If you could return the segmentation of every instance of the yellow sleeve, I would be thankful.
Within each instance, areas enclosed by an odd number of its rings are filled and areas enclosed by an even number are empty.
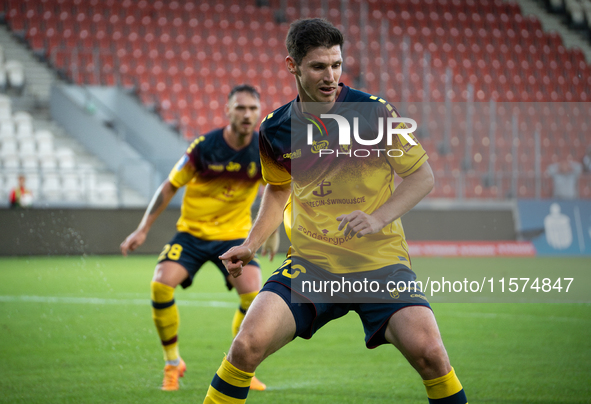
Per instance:
[[[291,183],[291,174],[280,164],[276,160],[272,152],[271,147],[262,135],[259,140],[259,144],[261,163],[261,171],[263,179],[266,183],[273,185],[285,185]]]
[[[175,165],[169,174],[168,179],[173,186],[179,188],[187,184],[194,176],[196,171],[192,163],[190,163],[189,158],[186,153]]]
[[[411,144],[405,137],[399,134],[392,135],[392,146],[387,146],[392,156],[398,156],[390,160],[395,171],[400,177],[406,177],[414,172],[428,159],[428,155],[412,132],[406,135],[413,139],[416,145]],[[397,111],[386,104],[386,107],[392,117],[398,117]],[[404,123],[400,123],[396,128],[408,128]]]
[[[193,177],[197,171],[194,164],[190,161],[192,154],[195,159],[195,154],[199,150],[195,147],[205,139],[204,135],[197,138],[190,144],[185,153],[175,165],[169,174],[168,179],[174,187],[179,188],[187,184]]]

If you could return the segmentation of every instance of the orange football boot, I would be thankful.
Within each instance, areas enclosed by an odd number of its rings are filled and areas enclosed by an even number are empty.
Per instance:
[[[162,391],[175,391],[179,389],[179,377],[183,377],[186,370],[186,366],[185,362],[181,359],[178,366],[166,365],[164,369],[164,377],[162,387]]]

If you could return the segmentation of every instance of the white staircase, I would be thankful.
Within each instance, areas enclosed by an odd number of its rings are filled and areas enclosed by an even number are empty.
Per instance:
[[[0,45],[3,47],[5,60],[18,60],[23,64],[25,72],[25,77],[26,85],[23,97],[32,99],[35,103],[42,104],[49,102],[50,90],[52,83],[58,79],[56,73],[45,64],[39,61],[27,47],[21,41],[14,37],[8,29],[4,25],[0,25]]]
[[[534,0],[517,0],[517,2],[521,8],[524,16],[531,14],[535,15],[540,22],[544,31],[548,32],[553,30],[557,32],[561,35],[564,44],[567,49],[578,47],[583,51],[587,63],[591,64],[591,46],[588,41],[581,37],[578,33],[571,30],[564,24],[561,21],[561,17],[555,14],[549,13],[544,7]]]

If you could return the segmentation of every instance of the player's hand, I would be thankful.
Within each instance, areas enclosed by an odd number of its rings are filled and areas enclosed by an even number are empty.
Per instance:
[[[382,229],[383,225],[379,220],[368,214],[359,210],[357,210],[347,215],[343,214],[335,219],[340,222],[338,229],[339,231],[345,229],[344,235],[347,237],[355,235],[359,238],[365,235],[377,233]]]
[[[269,256],[269,260],[272,261],[278,250],[280,241],[279,234],[279,230],[274,231],[262,245],[261,256],[265,256],[268,252]]]
[[[255,253],[249,248],[241,245],[233,247],[225,253],[218,257],[222,262],[230,274],[235,278],[241,275],[243,266],[249,263],[254,257]]]
[[[127,251],[133,251],[137,248],[143,244],[147,236],[145,232],[140,230],[136,230],[127,237],[120,245],[120,249],[123,256],[127,256]]]

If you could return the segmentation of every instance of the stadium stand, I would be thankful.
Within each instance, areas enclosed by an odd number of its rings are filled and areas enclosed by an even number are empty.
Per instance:
[[[297,1],[239,2],[232,0],[209,2],[145,0],[47,0],[41,1],[1,0],[10,31],[25,40],[33,52],[49,61],[62,77],[78,85],[120,86],[136,93],[146,107],[157,112],[165,122],[189,139],[223,123],[224,96],[232,85],[247,81],[257,84],[262,91],[262,111],[271,111],[296,95],[291,77],[281,68],[285,53],[283,41],[289,25],[280,21],[307,16],[327,17],[346,32],[344,82],[388,99],[427,128],[421,135],[439,182],[431,197],[480,198],[490,199],[547,197],[551,195],[550,179],[542,175],[546,166],[561,159],[580,160],[589,142],[591,71],[580,48],[566,48],[559,33],[544,31],[536,16],[522,14],[518,3],[495,0],[368,0],[326,0],[304,9]],[[591,178],[587,174],[580,178],[580,197],[591,198]],[[573,0],[564,1],[564,10],[572,10]]]
[[[19,174],[25,174],[27,187],[33,194],[35,206],[71,206],[115,207],[121,205],[120,196],[116,186],[116,179],[114,175],[108,174],[98,161],[82,150],[80,146],[63,134],[61,129],[52,122],[42,119],[36,118],[27,111],[14,111],[11,96],[0,93],[0,205],[8,204],[8,192],[16,185]],[[143,205],[146,201],[124,188],[126,201],[131,201],[131,206]]]
[[[114,176],[105,172],[99,163],[80,150],[80,147],[62,135],[57,140],[50,129],[35,129],[34,118],[26,111],[11,112],[10,97],[0,94],[0,113],[2,117],[0,128],[0,197],[3,203],[7,201],[9,190],[17,184],[18,174],[24,174],[27,179],[27,186],[34,196],[36,206],[78,206],[115,207],[121,205]],[[135,205],[140,205],[146,202],[135,195],[126,195],[127,199],[135,200]],[[54,132],[59,132],[60,128],[50,125]]]
[[[587,0],[546,0],[544,2],[546,7],[549,11],[563,16],[565,23],[571,28],[575,30],[579,30],[584,32],[589,40],[591,40],[591,1]]]

